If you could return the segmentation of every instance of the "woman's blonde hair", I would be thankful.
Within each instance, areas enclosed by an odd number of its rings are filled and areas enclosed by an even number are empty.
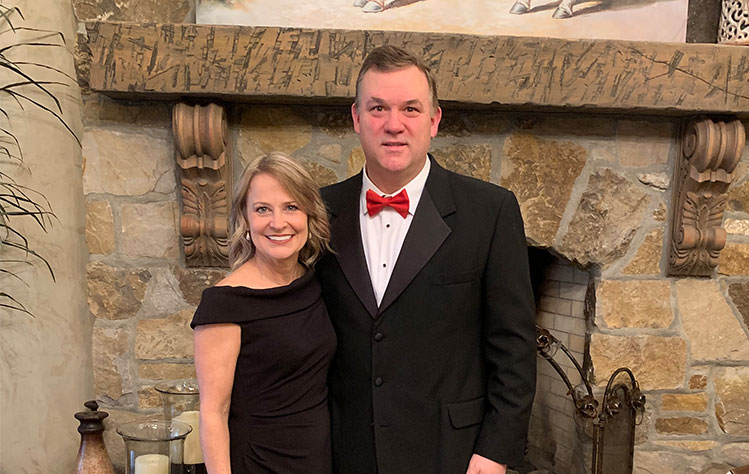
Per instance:
[[[279,152],[272,152],[255,160],[244,169],[235,189],[230,216],[230,224],[233,231],[229,244],[229,261],[232,271],[248,261],[255,254],[255,247],[251,240],[246,237],[249,230],[249,223],[247,219],[247,197],[253,177],[261,174],[266,174],[276,179],[298,204],[300,209],[308,215],[308,238],[299,255],[299,262],[309,269],[322,255],[324,251],[330,251],[330,233],[327,213],[317,186],[309,173],[297,162],[286,154]]]

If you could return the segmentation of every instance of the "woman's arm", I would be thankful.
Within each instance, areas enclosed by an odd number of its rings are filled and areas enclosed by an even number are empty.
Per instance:
[[[241,327],[235,324],[213,324],[196,327],[194,334],[194,356],[200,394],[200,442],[208,474],[231,474],[229,443],[228,417],[235,370],[241,342]]]

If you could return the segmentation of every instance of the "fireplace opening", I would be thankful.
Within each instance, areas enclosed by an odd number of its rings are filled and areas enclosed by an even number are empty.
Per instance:
[[[537,357],[536,394],[531,417],[528,445],[527,459],[534,469],[544,469],[556,474],[580,474],[589,472],[591,441],[581,427],[585,425],[577,422],[575,404],[564,381],[551,364],[542,357]],[[547,330],[564,345],[585,371],[591,366],[587,351],[590,335],[585,308],[586,294],[591,277],[590,273],[545,249],[529,247],[529,257],[532,281],[536,303],[537,325]],[[552,356],[566,374],[573,387],[582,385],[581,375],[574,365],[562,351],[558,350]]]

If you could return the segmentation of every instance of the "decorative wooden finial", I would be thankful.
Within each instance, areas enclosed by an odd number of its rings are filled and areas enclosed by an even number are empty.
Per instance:
[[[231,201],[231,156],[227,147],[226,116],[224,108],[215,104],[191,106],[180,102],[175,106],[173,112],[173,129],[177,154],[176,159],[181,170],[182,210],[180,225],[187,266],[192,267],[210,266],[217,267],[228,267],[229,214]]]
[[[706,119],[692,122],[685,128],[681,140],[681,151],[674,172],[671,218],[671,229],[668,274],[676,276],[711,276],[717,264],[719,255],[726,242],[726,231],[721,226],[727,199],[727,191],[745,145],[745,128],[738,119],[728,123]]]

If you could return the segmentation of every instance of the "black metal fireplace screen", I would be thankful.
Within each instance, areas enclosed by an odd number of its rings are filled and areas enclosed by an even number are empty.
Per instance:
[[[616,370],[609,379],[600,402],[596,398],[580,364],[563,344],[546,329],[536,325],[537,335],[537,350],[540,356],[550,363],[568,388],[567,394],[571,397],[575,407],[575,421],[592,443],[592,455],[590,471],[593,474],[631,474],[633,470],[635,427],[642,420],[646,400],[633,373],[629,368],[623,367]],[[554,358],[560,349],[578,371],[582,383],[574,387],[566,372]]]

